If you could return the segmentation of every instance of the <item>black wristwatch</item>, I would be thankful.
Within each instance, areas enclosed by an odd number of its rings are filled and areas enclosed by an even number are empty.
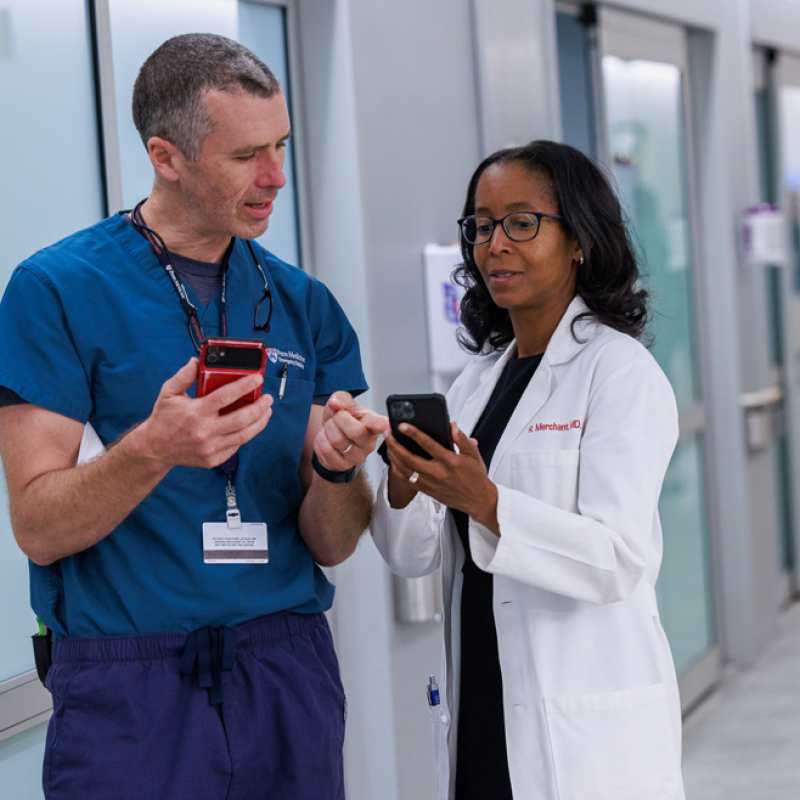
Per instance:
[[[325,480],[332,483],[348,483],[352,482],[362,465],[356,465],[345,471],[335,471],[329,470],[321,464],[317,456],[316,452],[313,452],[311,462],[316,473]]]

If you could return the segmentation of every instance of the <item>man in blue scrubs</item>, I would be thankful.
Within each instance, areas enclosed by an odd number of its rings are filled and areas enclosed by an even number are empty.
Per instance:
[[[337,565],[352,553],[368,521],[372,494],[358,468],[374,448],[381,419],[352,399],[366,389],[356,336],[340,307],[322,284],[249,241],[264,233],[284,177],[282,169],[290,125],[284,96],[272,72],[247,49],[221,36],[191,35],[168,40],[143,65],[134,91],[134,117],[156,173],[152,193],[134,212],[118,214],[35,254],[16,268],[0,306],[0,454],[6,472],[13,532],[31,563],[32,606],[53,634],[53,663],[46,680],[55,700],[45,755],[44,784],[46,798],[138,800],[343,798],[342,753],[346,704],[324,611],[332,605],[333,589],[317,565]],[[197,341],[217,335],[265,340],[269,355],[261,400],[222,416],[218,411],[261,385],[260,375],[248,377],[196,399]],[[225,531],[231,505],[258,542],[258,558],[218,548],[209,531]],[[77,466],[81,444],[97,438],[99,457]]]

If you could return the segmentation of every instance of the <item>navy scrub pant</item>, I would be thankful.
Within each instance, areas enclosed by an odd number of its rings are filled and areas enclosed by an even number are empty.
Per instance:
[[[47,736],[43,781],[46,800],[277,800],[344,800],[342,752],[346,706],[330,632],[324,615],[278,614],[247,622],[236,628],[205,628],[195,633],[60,639],[53,642],[53,663],[46,682],[53,695],[54,709]]]

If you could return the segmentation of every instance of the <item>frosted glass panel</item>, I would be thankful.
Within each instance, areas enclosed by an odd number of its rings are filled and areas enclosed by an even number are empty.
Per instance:
[[[0,45],[0,230],[0,289],[4,287],[14,267],[29,254],[101,219],[102,205],[91,55],[84,0],[3,0],[0,10],[5,39]],[[57,69],[53,57],[57,52]]]
[[[795,359],[800,359],[800,86],[787,85],[780,88],[778,97],[779,107],[779,121],[780,155],[782,187],[787,199],[786,209],[789,215],[794,249],[794,263],[792,267],[793,286],[794,290],[792,297],[793,328],[795,339],[791,346]]]
[[[665,478],[659,508],[664,535],[664,555],[657,587],[657,593],[661,620],[669,640],[678,673],[688,667],[709,650],[714,641],[709,559],[705,529],[706,512],[704,507],[705,489],[702,443],[700,435],[680,440]]]
[[[761,201],[780,204],[780,192],[776,184],[777,134],[772,105],[772,95],[768,89],[758,89],[755,94]],[[791,570],[794,564],[794,522],[792,504],[792,491],[790,444],[787,432],[783,430],[777,436],[773,446],[778,479],[776,485],[776,499],[780,523],[781,565],[784,570]],[[782,273],[783,268],[778,266],[767,266],[765,277],[767,282],[768,314],[770,333],[770,362],[782,370],[786,362],[787,346],[784,339]],[[798,226],[795,213],[794,226]]]
[[[133,122],[131,109],[134,83],[140,68],[149,55],[168,39],[176,35],[198,32],[214,33],[236,39],[238,19],[236,0],[136,0],[110,0],[109,5],[113,58],[114,81],[117,109],[124,208],[131,208],[140,200],[148,196],[152,187],[154,172],[145,148]]]
[[[149,195],[153,180],[153,169],[144,146],[133,123],[131,109],[133,86],[141,66],[150,54],[169,38],[186,33],[215,33],[240,41],[256,53],[275,73],[286,91],[288,84],[284,13],[282,7],[232,0],[140,0],[134,4],[127,0],[109,0],[122,179],[123,205],[128,209]],[[289,263],[299,264],[299,256],[293,162],[290,148],[286,162],[287,186],[280,192],[268,231],[259,241]]]
[[[239,41],[251,50],[272,69],[284,90],[289,106],[290,116],[292,111],[291,90],[289,79],[285,30],[284,9],[259,3],[239,2]],[[287,184],[281,191],[271,216],[268,231],[258,239],[263,246],[290,264],[300,265],[300,257],[298,236],[297,205],[295,186],[293,146],[290,139],[286,152],[285,169]]]
[[[0,236],[0,293],[17,263],[34,252],[102,218],[102,191],[100,179],[93,79],[85,0],[3,0],[0,12],[3,35],[0,39]],[[33,669],[30,635],[36,631],[35,619],[29,605],[27,561],[15,544],[10,528],[4,484],[0,495],[0,682]]]
[[[690,254],[681,106],[681,71],[676,65],[636,60],[629,61],[608,55],[603,58],[603,74],[607,107],[608,133],[614,172],[623,206],[631,224],[642,262],[645,285],[651,294],[652,320],[648,330],[656,338],[651,351],[672,383],[680,409],[695,405],[699,394],[695,374],[695,352],[691,317],[690,278]]]
[[[677,64],[624,59],[606,54],[602,63],[612,168],[642,263],[643,283],[650,293],[651,318],[648,331],[655,339],[650,350],[670,380],[681,411],[697,405],[700,399],[691,292],[692,267],[682,105],[682,74]],[[657,587],[662,618],[679,672],[691,666],[714,645],[713,606],[711,597],[702,436],[686,436],[680,441],[667,474],[659,506],[664,536],[664,559]]]

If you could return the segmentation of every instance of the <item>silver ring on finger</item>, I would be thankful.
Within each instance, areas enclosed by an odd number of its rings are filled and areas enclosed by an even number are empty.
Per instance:
[[[347,448],[339,452],[343,455],[347,453],[352,449],[353,445],[352,441],[347,447]]]
[[[418,471],[414,471],[410,477],[408,478],[408,482],[412,484],[416,483],[419,477]]]

